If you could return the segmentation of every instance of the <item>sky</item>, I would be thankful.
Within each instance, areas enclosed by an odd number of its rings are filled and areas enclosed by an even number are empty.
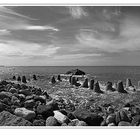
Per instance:
[[[0,65],[13,66],[131,66],[135,65],[140,66],[140,7],[126,6],[0,6]]]

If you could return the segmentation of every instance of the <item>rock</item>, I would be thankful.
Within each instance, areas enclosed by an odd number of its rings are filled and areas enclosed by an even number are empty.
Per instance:
[[[45,103],[46,105],[46,97],[44,96],[35,96],[34,99],[35,102],[38,101],[42,102],[40,103]]]
[[[14,77],[11,79],[16,80],[16,76],[12,76]]]
[[[10,83],[6,82],[8,81],[3,80],[1,82],[0,80],[0,85],[3,85],[5,86]]]
[[[25,96],[24,94],[19,94],[19,97],[20,101],[24,101],[26,97]]]
[[[21,84],[21,89],[28,89],[28,86],[24,84]]]
[[[13,84],[13,88],[18,89],[18,90],[22,88],[21,87],[20,84]]]
[[[54,100],[52,100],[46,103],[47,106],[52,106],[50,107],[54,110],[59,110],[58,103]]]
[[[110,114],[114,113],[114,110],[110,105],[107,109],[107,113]]]
[[[33,75],[33,80],[37,80],[36,75]]]
[[[46,126],[60,126],[60,124],[55,117],[51,116],[47,118],[46,122]]]
[[[54,115],[53,111],[53,107],[50,105],[38,105],[37,108],[37,114],[41,114],[44,118],[45,119],[49,117],[49,116],[53,116]]]
[[[0,91],[0,99],[3,100],[5,98],[11,98],[12,97],[12,93],[8,92],[6,92],[2,91],[1,93]]]
[[[19,81],[21,81],[21,77],[19,76],[18,75],[17,81],[21,82]]]
[[[82,87],[87,88],[88,88],[88,78],[86,78],[83,83]]]
[[[25,108],[33,108],[35,105],[35,103],[33,99],[31,100],[24,101],[26,102],[24,104]]]
[[[128,78],[127,80],[126,78],[126,86],[127,88],[131,86],[133,86],[131,81],[132,80]]]
[[[32,94],[30,91],[31,90],[25,89],[21,89],[23,90],[19,90],[19,94],[24,94],[22,95],[28,96]]]
[[[26,78],[25,76],[22,76],[22,81],[23,83],[27,83]]]
[[[56,77],[52,76],[51,81],[52,84],[55,84],[56,82],[55,78]]]
[[[132,118],[132,123],[131,121],[132,126],[139,126],[140,122],[140,115],[137,115]]]
[[[78,126],[76,125],[80,122],[79,121],[78,119],[72,119],[74,120],[70,120],[72,121],[68,123],[68,126]]]
[[[26,102],[28,100],[30,100],[34,99],[35,95],[34,94],[32,95],[26,96],[25,98]]]
[[[92,113],[86,110],[82,109],[78,109],[74,111],[74,115],[75,115],[77,119],[81,120],[87,123],[87,125],[92,126],[100,126],[100,125],[103,120],[103,118],[99,115],[95,114],[97,113]]]
[[[17,98],[18,97],[12,96],[11,101],[13,104],[16,100],[20,100]]]
[[[35,90],[34,94],[38,95],[42,95],[42,90],[39,88]]]
[[[12,87],[9,91],[9,92],[14,93],[18,93],[17,89],[13,88]]]
[[[87,126],[86,122],[82,121],[79,121],[77,125],[78,126]]]
[[[72,120],[69,124],[68,122],[68,126],[87,126],[87,125],[84,121],[80,121],[77,119]]]
[[[7,105],[3,104],[5,103],[0,102],[0,112],[4,111],[7,107]]]
[[[33,126],[45,126],[46,124],[45,125],[45,120],[41,119],[39,120],[34,120],[33,122]]]
[[[64,123],[60,126],[69,126],[65,123]]]
[[[103,120],[100,125],[101,126],[107,126],[106,121],[107,120]]]
[[[110,114],[106,119],[106,124],[115,123],[115,116],[116,118],[115,114]]]
[[[32,126],[32,123],[24,119],[25,118],[18,117],[6,111],[4,111],[0,113],[0,126]]]
[[[94,86],[94,92],[98,93],[102,93],[104,92],[100,90],[99,82],[97,81]]]
[[[69,120],[67,116],[63,114],[59,111],[54,111],[54,116],[60,124],[67,123],[65,124],[69,123]]]
[[[128,116],[128,111],[123,109],[117,112],[116,113],[116,117],[115,121],[116,119],[116,124],[117,124],[122,121],[130,122],[131,121],[129,117]]]
[[[118,81],[117,86],[117,91],[121,93],[126,93],[128,92],[124,90],[123,83],[122,81]]]
[[[123,121],[119,122],[118,126],[130,126],[132,125],[128,122]]]
[[[15,115],[25,118],[27,120],[33,120],[34,119],[36,115],[34,111],[29,110],[25,108],[16,108],[14,112]]]
[[[106,89],[106,91],[111,91],[112,92],[116,90],[112,87],[112,82],[107,82]]]
[[[9,106],[11,106],[12,103],[11,102],[10,98],[4,98],[2,101],[3,103]]]
[[[67,116],[70,120],[76,119],[76,118],[73,113],[69,112],[68,111]]]
[[[113,123],[109,123],[108,126],[117,126]]]
[[[67,71],[66,74],[79,75],[85,75],[85,72],[82,71],[78,69],[72,69],[74,70]]]
[[[89,88],[92,90],[94,89],[94,79],[91,79],[90,82]]]

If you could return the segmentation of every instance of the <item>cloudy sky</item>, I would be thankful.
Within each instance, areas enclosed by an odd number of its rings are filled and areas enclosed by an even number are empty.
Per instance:
[[[89,66],[100,65],[140,65],[140,7],[131,7],[125,6],[123,7],[93,6],[82,7],[78,6],[68,7],[60,6],[0,6],[0,65],[23,65],[27,66],[31,65],[36,66],[41,66],[54,65],[58,66],[75,65]]]

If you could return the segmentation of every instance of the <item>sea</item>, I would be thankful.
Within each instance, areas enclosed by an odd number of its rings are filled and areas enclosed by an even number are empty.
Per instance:
[[[12,78],[13,75],[26,75],[24,76],[30,77],[34,74],[38,75],[45,78],[48,76],[58,74],[64,74],[68,71],[72,69],[79,69],[83,71],[87,74],[93,76],[95,79],[96,80],[104,82],[110,81],[112,82],[116,82],[119,80],[123,80],[121,81],[125,82],[127,78],[130,78],[133,84],[137,86],[138,82],[139,80],[140,82],[140,66],[1,66],[0,69],[0,79],[7,79]]]

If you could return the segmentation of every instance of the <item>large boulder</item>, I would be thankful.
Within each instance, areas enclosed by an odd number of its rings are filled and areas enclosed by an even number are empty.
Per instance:
[[[51,116],[47,118],[46,122],[46,126],[60,126],[60,124],[55,117]]]
[[[33,126],[45,126],[45,120],[41,119],[39,120],[34,120],[33,122]]]
[[[60,124],[66,123],[66,125],[69,121],[68,117],[60,112],[61,111],[54,111],[54,116]]]
[[[130,122],[122,121],[120,122],[119,122],[118,126],[131,126]]]
[[[87,126],[86,122],[82,121],[77,120],[79,119],[75,119],[71,121],[68,125],[69,126]]]
[[[15,88],[11,88],[9,91],[9,92],[14,93],[18,93],[18,90]]]
[[[27,108],[33,108],[35,105],[35,101],[33,99],[25,101],[24,105],[26,109]]]
[[[27,120],[33,120],[34,119],[36,115],[34,111],[29,110],[25,108],[16,108],[14,112],[14,114],[21,117],[26,119]]]
[[[67,71],[66,74],[79,75],[85,75],[85,72],[82,71],[78,69],[72,69],[74,70]]]
[[[50,105],[38,105],[37,108],[36,112],[38,113],[36,114],[41,114],[45,120],[47,118],[50,116],[53,116],[54,115],[53,111],[53,107]]]
[[[24,119],[25,118],[18,117],[6,111],[4,111],[0,113],[0,126],[32,126],[32,123]]]
[[[5,98],[11,98],[12,97],[12,93],[8,92],[6,92],[2,91],[1,93],[0,91],[0,99],[3,100]]]
[[[84,110],[81,109],[76,110],[74,111],[74,115],[75,115],[77,119],[81,120],[87,123],[87,125],[92,126],[100,126],[100,125],[103,120],[103,119],[100,115],[93,113],[92,113],[88,111],[83,109]]]
[[[42,103],[46,103],[46,96],[44,95],[45,96],[40,95],[42,96],[35,96],[34,99],[35,103],[36,101],[40,101]]]
[[[32,94],[32,92],[28,89],[21,89],[20,91],[19,89],[19,94],[24,94],[22,95],[28,96]]]
[[[137,115],[133,117],[132,122],[131,121],[132,126],[139,126],[140,122],[140,115]]]
[[[127,110],[123,109],[115,113],[116,116],[115,121],[116,119],[116,124],[117,124],[122,121],[130,122],[131,120],[129,117],[129,112]]]

